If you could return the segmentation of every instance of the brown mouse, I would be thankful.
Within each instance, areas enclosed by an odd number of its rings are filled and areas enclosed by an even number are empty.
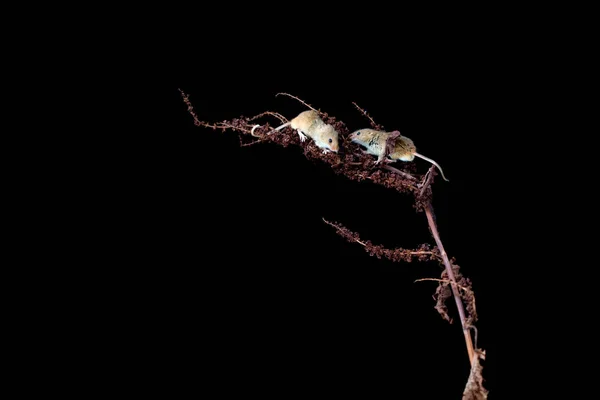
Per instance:
[[[415,156],[423,159],[433,164],[439,169],[444,180],[449,181],[444,175],[442,168],[433,160],[416,152],[416,147],[410,138],[400,135],[399,131],[388,132],[371,129],[361,129],[350,134],[349,138],[352,142],[360,144],[366,148],[365,153],[378,156],[377,164],[384,160],[387,155],[389,161],[394,162],[398,160],[405,161],[413,161]],[[386,146],[391,146],[389,147],[386,152]]]
[[[327,124],[322,120],[317,112],[313,110],[308,110],[301,113],[290,121],[276,128],[267,134],[270,134],[289,126],[298,132],[301,142],[305,141],[307,136],[311,138],[319,148],[323,149],[323,153],[330,151],[338,153],[339,147],[338,132],[334,129],[332,125]]]

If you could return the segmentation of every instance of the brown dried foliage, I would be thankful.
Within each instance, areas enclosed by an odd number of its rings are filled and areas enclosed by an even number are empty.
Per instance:
[[[456,263],[454,258],[452,258],[451,263],[454,274],[455,274],[456,284],[462,290],[460,291],[462,300],[466,305],[466,326],[469,327],[474,326],[474,324],[477,320],[477,315],[475,301],[475,297],[472,288],[472,283],[470,279],[464,277],[460,271],[460,267]]]
[[[488,396],[488,391],[483,386],[483,381],[481,360],[485,360],[485,350],[475,349],[475,356],[473,361],[469,378],[464,391],[462,400],[486,400]]]
[[[451,325],[453,321],[448,313],[448,309],[446,305],[446,300],[452,296],[452,292],[449,286],[448,274],[447,274],[446,270],[443,270],[440,281],[433,296],[433,298],[436,302],[435,308],[444,320],[447,320]]]
[[[465,326],[469,328],[474,327],[474,324],[477,320],[477,316],[475,298],[472,288],[472,283],[469,279],[464,277],[460,272],[460,268],[455,262],[454,257],[451,262],[456,281],[455,285],[460,291],[460,296],[462,300],[466,305],[466,313]],[[441,279],[434,279],[432,278],[419,280],[419,281],[428,280],[438,281],[439,283],[433,296],[434,300],[436,300],[436,304],[435,308],[442,317],[450,323],[454,322],[448,314],[448,310],[445,301],[452,296],[452,292],[449,286],[452,282],[449,278],[447,271],[444,269],[441,274]]]
[[[335,228],[337,233],[348,241],[351,242],[356,242],[364,246],[366,252],[368,252],[371,256],[375,256],[379,259],[384,258],[394,262],[412,262],[415,258],[419,261],[439,260],[439,253],[436,248],[431,249],[429,244],[421,244],[418,249],[411,250],[402,248],[388,249],[380,245],[375,245],[369,240],[361,240],[360,236],[339,223],[330,222],[324,219],[323,219],[327,224]]]
[[[322,120],[331,125],[339,132],[344,151],[338,154],[334,153],[324,153],[309,140],[302,142],[289,126],[267,135],[274,127],[267,123],[256,128],[253,135],[260,139],[245,145],[251,145],[262,142],[269,143],[275,143],[284,147],[294,145],[302,148],[305,156],[310,160],[318,160],[329,164],[336,174],[344,175],[349,179],[360,182],[368,180],[385,187],[403,193],[410,193],[418,197],[416,204],[417,210],[422,210],[421,206],[430,197],[421,195],[420,187],[417,183],[421,176],[415,174],[415,165],[407,163],[400,165],[401,169],[397,168],[376,165],[374,157],[361,153],[360,146],[345,139],[351,133],[344,123],[329,115],[325,112],[320,112]],[[241,117],[212,124],[200,121],[195,113],[187,95],[180,90],[184,101],[188,107],[188,110],[194,119],[194,125],[225,131],[229,129],[245,134],[251,135],[252,128],[257,124],[252,122],[263,116],[269,115],[284,118],[276,113],[268,111],[253,117]]]

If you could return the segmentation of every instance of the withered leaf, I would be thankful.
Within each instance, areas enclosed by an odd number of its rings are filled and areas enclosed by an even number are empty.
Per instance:
[[[475,351],[475,359],[472,366],[470,375],[463,394],[463,400],[486,400],[487,398],[488,392],[483,386],[482,367],[479,360],[485,360],[485,350],[477,349]]]

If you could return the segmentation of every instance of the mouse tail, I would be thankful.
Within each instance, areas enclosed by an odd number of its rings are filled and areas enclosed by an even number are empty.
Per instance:
[[[414,155],[428,161],[434,165],[439,169],[444,180],[449,181],[445,176],[441,167],[433,160],[420,154],[415,152]]]
[[[291,121],[286,123],[285,123],[269,132],[266,134],[270,134],[276,131],[278,131],[286,127],[291,125]]]

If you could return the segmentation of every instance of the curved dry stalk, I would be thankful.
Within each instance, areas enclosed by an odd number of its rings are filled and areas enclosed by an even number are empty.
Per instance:
[[[194,120],[194,124],[197,126],[203,126],[203,122],[199,120],[191,103],[189,99],[189,96],[185,93],[179,88],[178,90],[179,90],[182,96],[184,101],[188,108],[188,111],[192,116]]]
[[[252,131],[249,129],[245,129],[231,124],[226,122],[222,122],[214,124],[207,123],[199,120],[199,119],[189,99],[189,96],[180,89],[179,90],[182,96],[184,101],[188,108],[188,111],[192,116],[194,120],[194,124],[197,126],[201,126],[213,129],[230,129],[248,133]]]
[[[398,169],[388,165],[384,165],[383,168],[390,171],[403,176],[409,179],[417,181],[416,180],[418,179],[413,176],[409,174]]]
[[[430,201],[424,207],[428,222],[433,236],[439,250],[449,278],[453,283],[451,287],[459,315],[467,348],[469,358],[471,365],[473,365],[474,359],[474,350],[469,327],[467,327],[464,307],[460,295],[457,290],[456,279],[451,264],[445,251],[438,232],[432,207]]]
[[[277,92],[276,97],[280,95],[285,95],[294,99],[300,102],[306,106],[310,108],[320,114],[322,114],[320,111],[314,108],[297,97],[289,94],[287,93],[278,93]]]
[[[372,127],[376,130],[382,130],[384,129],[382,125],[376,123],[370,115],[365,110],[358,106],[359,105],[355,102],[352,102],[352,103],[363,115],[369,119]]]
[[[458,288],[463,290],[468,293],[472,293],[474,292],[470,289],[466,287],[462,286],[455,282],[448,280],[444,279],[432,278],[422,278],[414,281],[414,282],[429,281],[434,281],[452,284],[452,285],[456,285]]]
[[[434,172],[433,172],[435,167],[433,165],[428,171],[426,174],[426,177],[425,182],[422,187],[420,193],[421,198],[424,194],[427,188],[431,182]]]
[[[288,121],[286,118],[279,113],[268,111],[266,111],[249,119],[248,121],[252,121],[257,119],[261,117],[266,115],[270,115],[275,117],[279,119],[282,123],[287,123]]]
[[[411,250],[400,248],[393,249],[388,249],[380,245],[374,245],[369,239],[365,242],[361,241],[358,233],[350,231],[348,228],[340,224],[334,223],[322,218],[325,223],[336,229],[336,233],[349,241],[357,242],[358,243],[365,247],[365,251],[380,258],[383,257],[395,262],[406,261],[410,262],[414,256],[420,259],[440,260],[440,256],[436,252],[428,250],[428,245],[421,245],[421,248],[417,250]]]
[[[471,301],[470,303],[473,309],[473,311],[476,315],[476,311],[475,296],[473,290],[469,288],[447,279],[429,278],[421,278],[423,279],[418,279],[413,282],[430,281],[436,281],[442,283],[450,284],[455,285],[460,289],[464,291],[467,295],[471,295]],[[467,326],[475,331],[474,347],[477,348],[477,328],[473,325],[467,322]]]

